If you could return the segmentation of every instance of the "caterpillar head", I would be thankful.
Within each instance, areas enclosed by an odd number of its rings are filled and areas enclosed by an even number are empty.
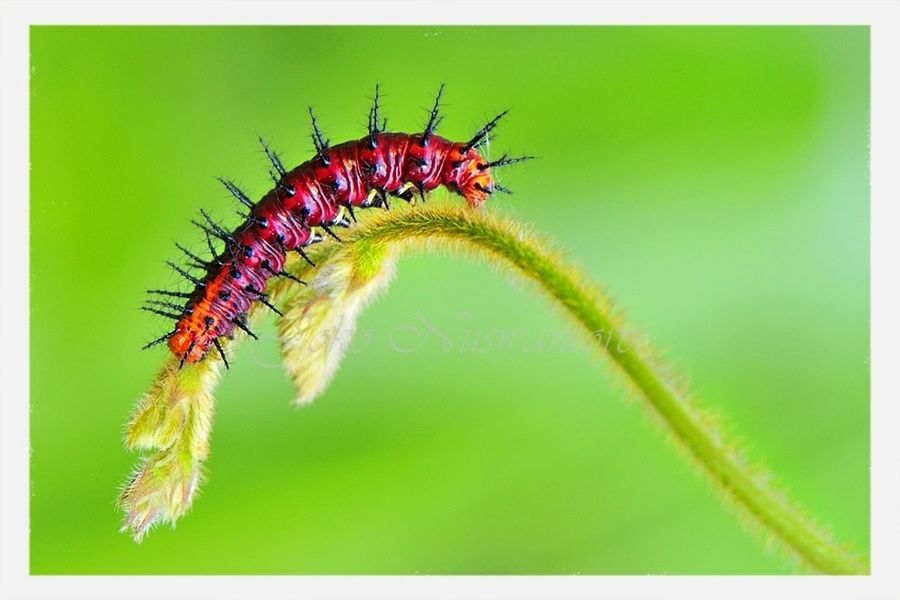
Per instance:
[[[451,149],[445,163],[446,171],[443,178],[444,184],[464,196],[470,207],[476,208],[482,206],[488,199],[493,192],[495,186],[489,162],[475,147],[467,148],[462,144],[456,144]]]

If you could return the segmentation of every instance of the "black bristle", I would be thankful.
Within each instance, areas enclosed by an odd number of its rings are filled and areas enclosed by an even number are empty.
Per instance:
[[[517,163],[535,159],[536,157],[532,156],[512,157],[508,157],[505,153],[500,159],[487,163],[486,167],[496,168],[515,164]]]
[[[182,312],[186,312],[185,307],[168,301],[152,299],[149,299],[144,302],[150,305],[173,309]]]
[[[373,101],[373,105],[369,113],[368,128],[369,142],[370,148],[374,149],[377,145],[376,142],[377,134],[384,130],[379,128],[380,110],[379,100],[380,98],[380,86],[376,83],[375,90],[375,95]]]
[[[247,286],[245,289],[249,292],[255,295],[257,300],[272,310],[280,316],[284,316],[283,313],[268,301],[269,295],[261,291],[257,290],[251,286]]]
[[[222,177],[219,177],[218,180],[231,194],[235,198],[245,206],[250,209],[254,208],[254,204],[247,195],[234,184],[233,182]]]
[[[179,298],[190,298],[193,294],[182,292],[174,292],[166,290],[151,289],[146,291],[147,293],[164,295]]]
[[[263,147],[264,151],[272,166],[282,178],[287,174],[278,153],[272,150],[261,136],[258,136],[258,140]]]
[[[208,268],[209,263],[193,253],[183,246],[177,243],[176,242],[176,247],[180,250],[194,263],[193,266],[203,269]]]
[[[222,262],[219,260],[217,250],[216,252],[210,233],[204,229],[205,240],[211,256],[211,262],[217,265],[221,266]]]
[[[280,316],[284,316],[282,312],[268,301],[267,296],[263,295],[258,297],[257,300],[266,306]]]
[[[146,350],[150,348],[166,341],[172,337],[176,333],[173,331],[162,336],[144,345],[141,349]]]
[[[142,306],[141,309],[146,311],[178,321],[182,318],[183,315],[174,314],[163,311],[150,307],[146,307]]]
[[[204,285],[203,281],[195,277],[180,267],[176,264],[170,261],[166,261],[167,265],[174,270],[183,277],[192,283],[197,286],[202,286]]]
[[[318,156],[326,166],[330,164],[330,161],[326,154],[330,145],[322,133],[318,125],[318,123],[313,111],[312,107],[309,107],[309,112],[313,130],[312,135],[312,139]]]
[[[256,340],[258,340],[258,338],[246,325],[240,317],[236,317],[231,320],[236,326],[246,333],[251,337]]]
[[[317,266],[316,265],[301,248],[297,247],[295,250],[309,265],[315,268]]]
[[[426,146],[429,142],[429,137],[433,135],[438,125],[442,118],[440,115],[440,102],[442,94],[444,90],[445,85],[443,82],[439,88],[427,123],[422,136],[421,145]]]
[[[222,359],[226,369],[230,369],[230,367],[225,354],[218,339],[219,338],[213,338],[213,342]]]
[[[490,132],[495,128],[498,123],[509,111],[509,108],[499,114],[482,127],[473,137],[473,138],[462,147],[463,152],[466,152],[472,148],[482,143],[487,137]]]
[[[208,224],[214,234],[224,240],[232,243],[236,243],[235,238],[223,227],[219,224],[204,210],[200,208],[200,212]]]
[[[264,262],[262,265],[268,272],[275,276],[285,277],[303,285],[307,285],[306,282],[298,278],[292,274],[284,270],[276,271],[269,266],[268,262]]]

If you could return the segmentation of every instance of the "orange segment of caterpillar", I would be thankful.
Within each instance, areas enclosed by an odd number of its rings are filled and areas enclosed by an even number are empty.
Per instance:
[[[417,195],[424,201],[427,193],[442,186],[463,197],[473,210],[482,206],[494,192],[510,192],[495,182],[492,169],[534,158],[527,156],[489,161],[479,149],[508,111],[503,111],[484,125],[468,141],[456,142],[436,134],[441,117],[440,103],[444,88],[441,84],[424,130],[418,133],[389,132],[381,111],[378,85],[370,112],[366,136],[332,146],[323,134],[310,107],[315,157],[288,171],[279,156],[260,138],[265,153],[271,164],[274,187],[255,203],[231,181],[219,179],[229,192],[249,211],[235,229],[228,231],[201,209],[202,220],[194,222],[204,235],[211,258],[203,259],[180,246],[188,260],[188,270],[172,262],[168,264],[194,287],[190,293],[155,290],[143,309],[176,321],[173,330],[145,345],[145,349],[165,342],[182,364],[200,362],[214,347],[228,366],[219,338],[231,338],[237,328],[256,338],[245,322],[247,313],[255,303],[261,303],[278,312],[265,293],[269,279],[280,276],[304,283],[283,269],[289,252],[296,251],[311,265],[315,266],[302,249],[323,239],[314,229],[321,228],[329,237],[341,241],[333,227],[350,227],[356,220],[356,210],[377,207],[390,210],[389,196],[412,202]],[[202,271],[198,276],[189,272],[190,267]]]

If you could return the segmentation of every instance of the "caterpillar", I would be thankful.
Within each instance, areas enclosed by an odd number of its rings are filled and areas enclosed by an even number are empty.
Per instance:
[[[289,252],[297,252],[311,267],[315,266],[303,249],[325,238],[318,230],[341,243],[335,227],[349,227],[357,221],[355,209],[378,207],[391,210],[389,196],[413,202],[417,193],[424,203],[426,194],[442,185],[465,199],[470,208],[480,208],[494,192],[512,193],[495,181],[491,170],[533,158],[504,156],[491,162],[479,151],[499,122],[509,111],[505,110],[482,126],[467,142],[455,142],[437,135],[444,84],[440,86],[424,129],[418,133],[388,132],[386,118],[382,118],[378,85],[368,116],[368,130],[365,137],[331,146],[320,129],[313,110],[309,108],[315,157],[288,171],[279,156],[260,136],[259,140],[272,168],[270,175],[275,185],[256,203],[229,179],[218,179],[245,210],[242,223],[230,232],[201,209],[201,219],[192,222],[201,230],[211,257],[204,259],[177,243],[177,248],[187,256],[187,269],[169,260],[167,264],[193,286],[193,291],[148,290],[150,297],[141,309],[174,320],[174,329],[142,347],[146,349],[166,342],[181,366],[201,361],[214,348],[229,367],[220,339],[233,337],[236,328],[257,339],[245,320],[251,306],[259,302],[280,315],[264,290],[272,277],[284,277],[306,284],[283,269]]]

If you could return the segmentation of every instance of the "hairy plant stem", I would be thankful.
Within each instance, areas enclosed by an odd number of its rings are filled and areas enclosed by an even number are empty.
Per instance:
[[[527,232],[518,225],[484,213],[452,208],[424,208],[392,213],[371,220],[354,232],[351,244],[335,248],[335,252],[357,252],[361,246],[369,251],[380,245],[398,245],[403,249],[431,248],[472,251],[501,259],[521,275],[535,283],[566,311],[586,333],[594,347],[612,360],[674,440],[686,450],[717,489],[755,525],[761,528],[815,571],[837,574],[859,574],[869,572],[866,562],[845,546],[836,542],[829,532],[806,517],[801,509],[786,498],[783,492],[772,487],[768,474],[747,462],[736,446],[699,407],[673,376],[669,367],[662,364],[647,344],[628,334],[621,316],[614,311],[611,302],[543,240]]]
[[[339,307],[354,314],[389,280],[395,258],[400,252],[436,249],[480,254],[493,263],[502,263],[539,287],[575,321],[595,349],[608,356],[662,427],[695,462],[706,477],[753,530],[761,531],[813,571],[837,574],[867,574],[868,563],[810,519],[773,484],[770,474],[746,461],[737,444],[696,401],[645,341],[628,332],[622,317],[606,297],[544,240],[515,223],[484,212],[459,208],[422,206],[412,210],[395,210],[369,218],[343,236],[345,244],[321,244],[310,253],[317,264],[316,270],[294,256],[286,268],[295,275],[312,281],[308,289],[284,279],[275,279],[268,288],[272,301],[286,312],[279,324],[286,366],[298,387],[298,402],[310,402],[328,383],[340,355],[308,353],[308,338],[299,333],[303,320],[316,315],[315,328],[323,329]],[[166,465],[182,444],[172,431],[199,431],[191,437],[202,442],[184,456],[186,468],[148,479],[149,466],[139,469],[119,499],[126,512],[126,527],[138,540],[154,523],[179,518],[190,504],[190,495],[184,494],[185,501],[173,504],[171,490],[194,490],[205,455],[212,405],[208,400],[216,382],[220,359],[211,353],[203,362],[177,370],[177,359],[171,359],[129,425],[125,440],[130,448],[161,450],[155,460]],[[197,405],[188,415],[201,426],[191,429],[173,408],[186,402]],[[184,394],[199,376],[207,383],[190,398]],[[335,305],[317,313],[309,307],[321,307],[323,299]],[[312,357],[324,366],[308,368]],[[232,349],[244,336],[240,335],[227,346]],[[258,318],[261,311],[254,309],[251,317]]]

